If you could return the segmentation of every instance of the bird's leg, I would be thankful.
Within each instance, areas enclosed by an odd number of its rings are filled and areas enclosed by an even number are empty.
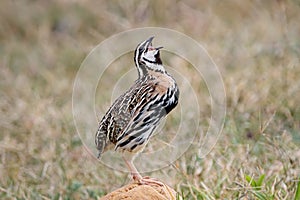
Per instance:
[[[126,164],[130,171],[134,181],[138,183],[138,184],[145,185],[154,185],[162,187],[164,187],[166,192],[170,195],[170,199],[175,200],[175,198],[173,194],[167,186],[163,183],[159,181],[152,179],[149,177],[142,177],[137,170],[133,163],[133,159],[132,158],[128,160],[123,156],[123,158]]]
[[[145,177],[143,178],[139,173],[133,163],[132,158],[131,160],[127,160],[124,156],[123,158],[130,171],[134,181],[138,183],[138,184],[147,185],[154,185],[165,186],[162,182],[152,179],[149,177]]]
[[[132,159],[128,161],[124,156],[123,158],[126,164],[129,169],[134,180],[135,181],[139,183],[141,183],[142,179],[143,179],[142,177],[137,170],[133,163]]]

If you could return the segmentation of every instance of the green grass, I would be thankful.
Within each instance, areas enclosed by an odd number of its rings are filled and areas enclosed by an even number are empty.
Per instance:
[[[94,46],[113,34],[136,27],[157,26],[175,29],[185,33],[204,45],[220,69],[225,84],[227,99],[227,114],[223,132],[215,148],[204,158],[199,158],[196,149],[191,149],[171,166],[160,171],[147,174],[156,177],[161,177],[185,199],[300,199],[299,179],[300,169],[300,105],[300,41],[299,37],[300,25],[300,7],[298,1],[289,0],[285,1],[205,1],[153,1],[143,4],[138,1],[92,2],[56,1],[1,1],[0,6],[0,199],[95,199],[129,182],[127,174],[111,170],[99,164],[85,150],[77,134],[73,121],[71,99],[74,79],[82,61]],[[182,70],[191,78],[201,100],[207,98],[202,96],[203,83],[195,78],[193,73],[184,62],[176,59],[173,63],[182,64]],[[202,116],[201,120],[204,127],[210,116],[209,101],[200,101]],[[123,60],[133,67],[132,58]],[[102,101],[106,100],[110,93],[106,92],[103,96]],[[168,124],[167,130],[172,130],[172,124]]]

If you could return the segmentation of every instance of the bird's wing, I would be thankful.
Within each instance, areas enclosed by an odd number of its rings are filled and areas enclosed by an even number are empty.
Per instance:
[[[98,157],[99,158],[106,148],[108,143],[110,142],[114,144],[117,142],[117,139],[128,125],[133,117],[137,114],[136,110],[140,103],[140,99],[145,97],[141,94],[148,89],[145,85],[141,80],[137,80],[133,86],[123,94],[115,100],[111,107],[106,113],[99,124],[99,127],[95,137],[95,143],[99,152]]]
[[[135,151],[140,149],[136,147],[142,147],[148,140],[154,130],[160,121],[162,117],[164,117],[167,113],[165,109],[164,110],[166,101],[165,95],[166,91],[162,92],[158,90],[156,84],[146,84],[138,90],[135,95],[135,98],[137,98],[137,103],[134,105],[133,114],[127,125],[117,138],[117,141],[115,149],[117,150],[118,148],[125,149],[129,151]]]
[[[108,111],[106,113],[99,124],[99,127],[96,134],[95,139],[95,143],[99,152],[98,157],[98,159],[105,150],[107,146],[107,143],[111,142],[112,143],[116,143],[117,136],[118,136],[120,132],[125,128],[128,123],[131,117],[130,110],[127,105],[129,100],[129,96],[130,90],[128,90],[128,91],[115,100],[115,101]]]

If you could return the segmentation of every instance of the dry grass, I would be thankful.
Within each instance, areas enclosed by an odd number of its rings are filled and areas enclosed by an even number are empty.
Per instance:
[[[163,176],[187,199],[294,199],[300,172],[300,133],[300,60],[300,4],[297,0],[259,1],[176,1],[142,1],[117,1],[113,2],[57,1],[1,1],[0,6],[0,138],[0,199],[94,199],[128,182],[127,174],[110,170],[98,164],[84,149],[73,125],[71,104],[72,86],[74,78],[82,60],[92,48],[104,39],[115,33],[135,27],[156,26],[171,28],[184,32],[203,44],[219,66],[225,83],[227,98],[227,115],[224,130],[219,142],[211,153],[204,159],[200,159],[194,151],[190,150],[171,167],[150,175]]]

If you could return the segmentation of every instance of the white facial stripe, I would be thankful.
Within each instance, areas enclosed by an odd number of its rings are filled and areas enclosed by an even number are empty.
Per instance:
[[[139,58],[141,59],[143,56],[145,48],[144,50],[144,48],[147,44],[146,45],[147,41],[147,40],[143,42],[139,45],[138,46],[136,49],[136,52],[134,60],[138,70],[139,76],[143,76],[143,71],[139,66]],[[142,50],[142,54],[141,52]]]
[[[155,63],[156,61],[155,55],[158,53],[158,50],[153,50],[155,51],[149,51],[145,53],[142,54],[142,58],[145,62],[149,61]]]
[[[140,76],[144,75],[143,74],[142,70],[139,66],[138,62],[139,56],[139,54],[138,49],[135,56],[135,63],[138,70],[139,77]]]
[[[156,51],[149,51],[144,54],[143,57],[152,62],[156,62],[156,60],[155,56],[158,52],[158,50],[154,50]]]
[[[163,65],[152,63],[147,62],[147,66],[146,64],[147,67],[152,69],[153,70],[158,71],[156,70],[163,72],[165,72],[165,70],[163,66]]]

